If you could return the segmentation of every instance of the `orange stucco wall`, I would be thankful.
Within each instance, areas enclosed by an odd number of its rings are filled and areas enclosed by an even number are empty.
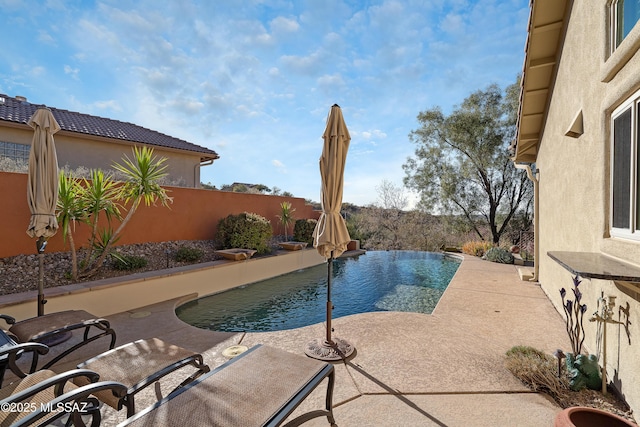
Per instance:
[[[140,207],[124,230],[118,245],[148,242],[158,242],[176,240],[208,240],[214,238],[218,221],[230,214],[235,214],[247,211],[259,214],[270,220],[275,234],[285,234],[276,216],[280,213],[280,204],[284,201],[289,201],[296,210],[294,214],[296,218],[318,218],[319,214],[301,198],[296,198],[227,192],[177,187],[169,187],[170,195],[174,199],[169,209],[161,206]],[[35,240],[30,238],[26,233],[30,215],[26,197],[27,175],[23,174],[0,172],[0,199],[3,203],[0,207],[0,258],[23,254],[36,254]],[[48,240],[47,252],[68,251],[60,232]],[[79,224],[76,228],[76,247],[86,244],[89,235],[87,227]],[[288,233],[292,234],[292,226]]]

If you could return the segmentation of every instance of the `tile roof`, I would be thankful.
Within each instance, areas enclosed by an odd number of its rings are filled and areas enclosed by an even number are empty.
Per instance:
[[[203,160],[218,159],[218,154],[214,151],[177,138],[130,123],[71,111],[49,107],[62,130],[71,132],[146,144],[153,146],[163,147],[200,153]],[[26,124],[37,108],[45,106],[30,103],[23,99],[0,94],[0,121],[6,121]]]

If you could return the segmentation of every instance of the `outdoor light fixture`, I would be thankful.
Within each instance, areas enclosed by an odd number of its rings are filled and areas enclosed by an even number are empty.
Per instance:
[[[578,138],[584,133],[583,118],[583,114],[581,109],[574,119],[570,127],[566,132],[565,135],[574,138]]]
[[[38,253],[40,254],[44,253],[45,249],[47,245],[47,241],[44,237],[43,235],[36,240],[36,248]]]

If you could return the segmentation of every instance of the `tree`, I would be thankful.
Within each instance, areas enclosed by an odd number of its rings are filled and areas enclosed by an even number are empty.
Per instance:
[[[376,187],[378,195],[378,202],[370,209],[373,217],[378,226],[378,230],[377,234],[384,236],[388,246],[387,249],[401,249],[401,234],[400,232],[404,225],[403,220],[406,216],[404,210],[408,205],[408,199],[401,187],[397,187],[389,181],[383,180],[380,185]]]
[[[288,227],[295,222],[295,218],[294,213],[296,209],[292,207],[292,203],[285,201],[280,204],[281,214],[277,216],[284,229],[285,241],[289,240],[288,239]]]
[[[160,201],[161,205],[167,207],[172,202],[172,198],[167,195],[167,191],[158,183],[167,175],[165,163],[167,159],[154,157],[154,150],[145,146],[139,149],[136,145],[133,149],[133,160],[126,155],[122,158],[122,163],[115,163],[112,167],[126,178],[117,191],[117,197],[125,202],[131,205],[119,226],[113,233],[109,232],[101,246],[102,252],[95,262],[93,268],[86,273],[87,277],[95,274],[102,265],[112,246],[119,238],[121,233],[139,207],[143,202],[147,207]]]
[[[404,165],[406,186],[420,192],[420,207],[431,212],[450,215],[463,219],[483,241],[490,237],[493,243],[497,244],[514,216],[530,216],[530,201],[532,197],[532,185],[523,171],[516,169],[509,156],[508,147],[515,134],[519,91],[519,82],[502,90],[495,84],[473,93],[446,116],[438,106],[419,113],[418,118],[421,127],[411,132],[409,137],[417,146],[414,157],[410,157]]]
[[[67,174],[61,171],[59,179],[59,193],[57,211],[58,220],[61,225],[64,238],[69,240],[72,258],[72,276],[75,281],[80,277],[89,277],[95,274],[102,265],[106,257],[139,206],[143,202],[148,206],[155,203],[159,200],[163,206],[167,206],[172,200],[159,183],[166,174],[165,158],[158,158],[153,155],[153,150],[146,147],[141,148],[133,147],[133,160],[125,155],[122,164],[115,163],[113,167],[124,176],[123,182],[116,183],[111,177],[98,170],[90,170],[91,180],[75,178],[71,172]],[[79,263],[77,256],[73,234],[73,226],[76,221],[88,224],[91,231],[87,253]],[[120,201],[131,204],[123,219],[120,213]],[[111,227],[112,217],[122,221],[114,233]],[[99,216],[104,216],[108,224],[99,228]]]
[[[210,182],[204,183],[200,182],[201,188],[209,190],[217,190],[216,186]]]
[[[84,190],[79,180],[75,179],[71,172],[67,175],[61,170],[59,174],[59,188],[57,204],[57,220],[62,231],[64,241],[69,240],[71,250],[72,264],[72,269],[71,274],[74,281],[78,280],[78,268],[77,255],[73,233],[76,221],[85,221],[86,213],[83,194]]]

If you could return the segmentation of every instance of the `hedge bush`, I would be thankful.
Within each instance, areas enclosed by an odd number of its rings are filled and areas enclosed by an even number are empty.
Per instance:
[[[239,248],[250,249],[255,249],[259,255],[269,252],[269,241],[273,233],[270,222],[265,218],[257,214],[245,212],[237,215],[231,214],[219,221],[217,230],[216,239],[219,246],[223,249]]]
[[[299,219],[295,221],[294,230],[294,240],[298,242],[305,242],[312,246],[313,243],[313,232],[317,224],[317,220],[313,219]]]
[[[135,270],[147,266],[148,262],[145,258],[133,255],[120,254],[112,257],[113,260],[112,265],[114,269],[124,271]]]
[[[485,241],[470,241],[463,244],[462,249],[463,253],[479,257],[482,257],[489,249],[493,247],[492,243]]]
[[[510,264],[514,264],[514,258],[512,254],[507,250],[503,248],[494,247],[494,248],[489,249],[486,253],[484,257],[486,260],[498,263]]]
[[[182,246],[176,251],[175,258],[176,262],[196,262],[200,260],[204,255],[203,251],[197,248]]]

